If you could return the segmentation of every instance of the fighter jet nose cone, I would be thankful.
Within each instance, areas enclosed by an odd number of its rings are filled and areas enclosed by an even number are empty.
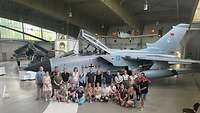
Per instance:
[[[33,64],[31,62],[28,67],[23,70],[32,71],[38,71],[40,66],[43,66],[45,71],[49,71],[50,72],[51,71],[51,67],[50,60],[44,60],[44,61]]]

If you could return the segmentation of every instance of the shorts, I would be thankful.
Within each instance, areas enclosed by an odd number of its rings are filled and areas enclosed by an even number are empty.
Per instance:
[[[141,99],[142,101],[146,100],[146,95],[148,94],[141,94]]]
[[[96,100],[97,99],[100,99],[101,98],[101,94],[97,95],[95,95]]]

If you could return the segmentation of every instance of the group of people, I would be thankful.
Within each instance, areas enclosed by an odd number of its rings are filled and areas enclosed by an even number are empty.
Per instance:
[[[64,69],[62,73],[59,69],[59,67],[55,67],[55,70],[49,74],[49,72],[44,72],[42,65],[36,75],[37,95],[37,100],[44,98],[47,102],[51,99],[56,100],[59,102],[75,102],[80,104],[84,104],[86,102],[92,103],[95,102],[105,102],[112,101],[122,106],[127,107],[144,108],[144,102],[148,93],[148,91],[150,80],[146,77],[144,73],[137,71],[133,70],[132,72],[127,70],[119,71],[115,75],[110,72],[111,71],[103,72],[99,70],[95,72],[89,71],[91,72],[86,73],[82,70],[81,73],[78,68],[74,66],[73,72],[69,73],[67,69]]]

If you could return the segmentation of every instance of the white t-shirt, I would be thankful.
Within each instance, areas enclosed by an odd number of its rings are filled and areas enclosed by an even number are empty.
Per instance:
[[[130,75],[127,74],[123,75],[123,80],[128,80],[129,76]]]
[[[110,89],[111,91],[110,87],[106,87],[102,89],[102,95],[105,96],[109,95]]]
[[[120,83],[123,82],[123,77],[121,76],[115,76],[115,81],[116,83]]]
[[[111,93],[115,93],[116,89],[116,86],[114,84],[111,88]]]

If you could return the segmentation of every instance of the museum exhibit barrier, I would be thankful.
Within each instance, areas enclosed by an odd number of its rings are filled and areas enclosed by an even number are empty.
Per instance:
[[[1,76],[6,74],[5,67],[0,67],[0,76]]]
[[[19,80],[35,80],[36,74],[36,72],[30,71],[19,71]]]

